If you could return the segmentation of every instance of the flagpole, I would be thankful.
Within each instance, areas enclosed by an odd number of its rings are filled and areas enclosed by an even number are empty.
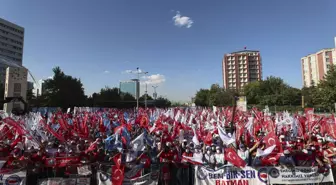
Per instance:
[[[237,102],[238,98],[235,94],[234,96],[233,109],[232,118],[231,119],[230,126],[231,134],[233,134],[234,130],[234,126],[233,125],[236,109]]]

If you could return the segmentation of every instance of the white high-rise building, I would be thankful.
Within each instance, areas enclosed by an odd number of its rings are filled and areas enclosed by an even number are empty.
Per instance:
[[[0,67],[0,83],[5,83],[6,71],[6,70],[8,66],[12,66],[19,65],[17,66],[22,66],[23,55],[24,39],[24,28],[8,21],[0,18],[0,62],[1,60]],[[15,65],[13,65],[7,65],[3,63],[11,63]]]
[[[313,85],[318,85],[319,81],[323,79],[325,74],[332,68],[336,65],[336,52],[335,48],[331,48],[327,49],[324,49],[313,54],[311,54],[302,58],[301,57],[302,73],[303,86],[305,87],[309,87]]]

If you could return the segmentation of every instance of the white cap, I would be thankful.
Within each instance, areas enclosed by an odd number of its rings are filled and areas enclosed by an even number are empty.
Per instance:
[[[310,148],[313,150],[317,149],[313,146]]]
[[[336,152],[336,148],[333,148],[333,151]]]
[[[290,154],[289,150],[284,150],[284,154]]]
[[[303,149],[302,152],[306,154],[308,154],[308,151],[305,149]]]
[[[284,135],[280,135],[280,138],[285,138],[285,136]]]

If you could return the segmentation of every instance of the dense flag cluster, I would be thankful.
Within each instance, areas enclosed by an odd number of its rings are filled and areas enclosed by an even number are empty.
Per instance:
[[[121,184],[125,178],[132,179],[146,174],[146,170],[153,164],[162,163],[162,179],[167,182],[171,179],[169,171],[169,165],[176,165],[182,168],[187,164],[201,165],[216,169],[226,166],[244,167],[249,166],[271,166],[275,165],[294,166],[317,166],[323,171],[336,164],[336,130],[335,117],[316,115],[313,109],[306,109],[304,115],[283,112],[274,114],[254,108],[246,112],[238,110],[233,114],[233,107],[197,108],[193,107],[162,109],[140,109],[137,113],[132,110],[76,108],[72,112],[34,113],[24,116],[15,116],[1,112],[0,139],[0,154],[1,160],[5,161],[1,169],[3,172],[25,166],[30,166],[38,171],[42,168],[58,170],[64,169],[67,174],[78,173],[89,174],[90,170],[85,168],[86,165],[95,162],[106,162],[111,164],[110,172],[112,184]]]

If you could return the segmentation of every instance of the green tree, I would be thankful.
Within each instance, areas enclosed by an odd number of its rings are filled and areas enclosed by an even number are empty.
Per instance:
[[[325,75],[323,81],[322,79],[318,85],[314,95],[312,96],[319,102],[315,102],[323,106],[325,108],[329,108],[327,109],[332,110],[336,101],[336,71],[332,70],[329,70],[327,74]]]
[[[264,79],[266,80],[256,82],[252,82],[244,87],[244,92],[247,99],[248,104],[263,105],[261,106],[268,105],[272,106],[275,105],[300,105],[301,99],[301,91],[298,89],[291,87],[287,84],[282,79],[278,77],[271,76]]]
[[[84,89],[80,79],[78,79],[68,75],[65,75],[63,71],[58,67],[53,68],[54,75],[52,79],[47,79],[44,83],[46,90],[45,89],[44,99],[46,106],[55,107],[60,107],[64,109],[75,106],[84,106],[86,102],[86,97],[84,93]]]
[[[143,94],[143,95],[139,97],[139,101],[144,101],[145,99],[146,94]],[[147,100],[153,100],[153,96],[152,98],[151,96],[147,94]]]
[[[166,98],[159,96],[155,101],[155,106],[158,107],[162,108],[166,107],[170,107],[172,105],[171,102],[172,101],[170,101]]]
[[[248,103],[251,104],[259,104],[260,102],[261,97],[263,93],[261,91],[261,82],[257,81],[253,82],[252,82],[244,86],[244,93],[246,97]]]
[[[210,90],[208,89],[201,89],[196,93],[195,100],[195,104],[198,106],[209,106],[210,104],[210,97],[209,99],[210,95]]]
[[[301,93],[304,98],[304,105],[307,107],[312,107],[318,102],[316,98],[318,97],[314,97],[316,94],[317,89],[316,86],[312,86],[310,87],[304,87],[301,89]]]

